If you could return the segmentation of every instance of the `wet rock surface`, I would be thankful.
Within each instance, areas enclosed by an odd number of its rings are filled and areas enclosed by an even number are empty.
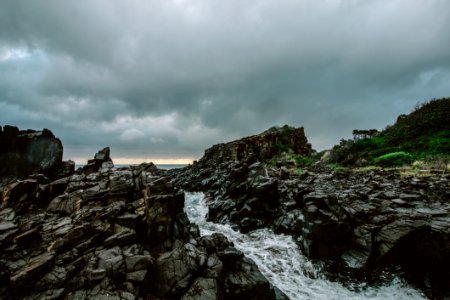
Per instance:
[[[260,228],[270,228],[276,232],[292,235],[303,252],[311,259],[325,262],[324,272],[332,279],[344,281],[357,280],[377,283],[383,271],[387,270],[401,276],[425,292],[428,297],[450,297],[450,174],[431,174],[424,176],[404,176],[395,170],[382,170],[359,172],[334,172],[322,166],[317,166],[299,175],[288,166],[275,167],[252,158],[240,160],[229,160],[219,163],[221,159],[211,158],[208,152],[199,162],[183,169],[169,171],[175,185],[188,191],[202,191],[206,193],[209,209],[208,220],[215,222],[232,224],[243,233]]]
[[[272,287],[259,271],[254,263],[246,259],[224,236],[218,235],[201,237],[197,226],[190,223],[184,211],[184,194],[178,191],[167,177],[151,163],[127,168],[115,169],[106,147],[95,155],[89,166],[70,176],[54,179],[36,175],[2,185],[2,204],[0,212],[0,299],[229,299],[233,298],[248,299],[246,295],[264,295],[257,299],[276,299]],[[236,253],[231,260],[225,249],[232,249]]]

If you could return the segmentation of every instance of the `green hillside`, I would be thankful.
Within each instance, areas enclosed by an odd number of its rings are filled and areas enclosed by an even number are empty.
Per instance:
[[[434,99],[417,106],[414,111],[407,115],[402,115],[398,117],[396,123],[377,134],[372,131],[364,131],[354,130],[358,135],[352,140],[341,140],[340,144],[333,147],[329,160],[334,163],[339,163],[343,165],[367,165],[374,164],[384,166],[397,166],[411,163],[416,160],[427,160],[439,158],[440,160],[448,161],[450,156],[450,98],[444,98],[442,99]]]

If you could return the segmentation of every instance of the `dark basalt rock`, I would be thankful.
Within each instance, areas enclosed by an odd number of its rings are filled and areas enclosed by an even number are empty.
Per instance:
[[[71,174],[74,170],[74,162],[62,162],[63,152],[63,147],[61,141],[55,137],[53,133],[46,128],[41,131],[29,130],[20,130],[16,127],[7,125],[2,128],[0,125],[0,179],[22,178],[28,175],[36,173],[42,173],[51,178],[63,177]]]
[[[224,288],[225,286],[225,299],[255,299],[253,300],[262,299],[275,299],[276,295],[274,290],[268,282],[258,270],[257,266],[250,260],[246,258],[242,259],[237,259],[232,261],[233,263],[231,267],[224,263],[224,268],[230,270],[225,277]]]
[[[184,194],[177,189],[163,171],[150,164],[128,168],[114,169],[107,147],[98,153],[88,169],[83,169],[77,174],[54,180],[50,177],[34,174],[27,178],[4,185],[0,213],[0,299],[168,299],[227,299],[234,298],[243,299],[250,295],[262,294],[262,299],[275,299],[272,287],[259,271],[254,263],[248,260],[222,235],[200,236],[198,227],[190,223],[184,211]],[[233,292],[226,290],[232,285]]]
[[[303,127],[298,128],[294,128],[286,126],[279,128],[274,127],[261,134],[247,137],[239,140],[223,144],[218,144],[206,150],[203,157],[198,163],[212,162],[213,160],[217,165],[224,162],[235,161],[258,160],[267,159],[272,157],[281,151],[286,151],[290,150],[294,153],[308,155],[311,153],[312,149],[305,136]]]
[[[271,286],[252,261],[246,258],[222,234],[201,237],[198,227],[190,223],[184,211],[184,197],[180,188],[207,192],[209,209],[209,220],[233,223],[243,232],[265,227],[293,236],[302,251],[312,258],[324,261],[324,274],[338,280],[362,280],[378,282],[377,275],[386,269],[395,272],[422,289],[431,298],[445,298],[450,296],[450,208],[449,203],[450,175],[438,174],[420,177],[403,177],[392,171],[374,171],[362,173],[333,173],[325,167],[315,167],[299,176],[289,170],[289,165],[275,167],[264,163],[263,158],[281,145],[307,153],[309,148],[297,130],[272,130],[262,135],[218,146],[196,164],[184,169],[165,172],[150,164],[114,170],[108,147],[98,152],[88,167],[75,174],[59,177],[38,167],[39,173],[2,185],[2,204],[0,211],[0,299],[7,299],[96,299],[109,297],[116,299],[286,299],[285,295]],[[9,127],[0,132],[10,140],[20,140],[19,135],[34,136],[34,131],[21,132]],[[301,145],[283,134],[297,132]],[[12,167],[11,177],[17,177]],[[51,138],[46,131],[44,137]]]
[[[304,129],[285,126],[279,128],[274,127],[260,134],[224,144],[218,144],[206,150],[204,155],[197,163],[184,169],[168,171],[168,175],[172,175],[175,185],[186,190],[211,192],[211,197],[215,200],[210,203],[209,221],[224,221],[232,219],[242,232],[246,232],[268,226],[271,220],[277,217],[280,207],[280,192],[278,175],[282,174],[283,179],[287,179],[286,174],[277,170],[277,176],[271,176],[269,169],[260,162],[284,151],[288,151],[297,154],[308,155],[313,151],[304,134]]]
[[[77,171],[77,173],[81,173],[87,175],[92,174],[90,173],[98,172],[101,167],[102,169],[103,163],[106,163],[104,167],[107,168],[111,168],[114,166],[112,160],[110,156],[110,149],[111,148],[107,147],[98,151],[95,155],[93,159],[88,160],[87,164],[79,171]]]
[[[402,276],[425,292],[431,298],[450,297],[450,207],[448,195],[450,188],[450,174],[435,174],[419,177],[401,176],[395,171],[333,172],[324,166],[315,166],[299,175],[289,171],[290,165],[279,165],[267,164],[267,158],[274,154],[268,150],[271,138],[267,139],[267,144],[260,141],[264,139],[263,134],[226,144],[219,144],[206,151],[204,157],[195,164],[184,169],[172,170],[167,173],[173,178],[174,185],[187,190],[206,192],[209,209],[208,221],[234,224],[242,233],[264,227],[272,228],[275,232],[290,234],[298,241],[299,248],[310,258],[323,261],[328,276],[338,280],[364,280],[370,282],[379,282],[384,269]],[[258,150],[247,144],[255,143]]]
[[[37,282],[32,279],[38,278],[49,271],[53,267],[55,259],[55,254],[51,252],[48,252],[31,259],[25,267],[21,269],[16,273],[11,276],[10,281],[17,294],[20,294],[24,291],[20,290],[25,287],[32,282]]]
[[[38,180],[31,179],[27,179],[21,181],[15,182],[9,185],[4,188],[2,197],[3,201],[3,206],[8,207],[6,206],[13,207],[17,211],[21,211],[26,209],[35,207],[39,186]],[[30,203],[32,207],[30,207]]]
[[[184,194],[175,190],[167,177],[160,177],[147,187],[144,191],[145,211],[146,219],[148,226],[147,236],[149,241],[155,245],[163,243],[174,236],[175,224],[180,214],[183,213],[184,203]]]

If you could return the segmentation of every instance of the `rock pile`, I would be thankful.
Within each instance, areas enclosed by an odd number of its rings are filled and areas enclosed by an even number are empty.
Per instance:
[[[1,186],[2,204],[0,211],[0,299],[199,299],[283,299],[282,295],[275,296],[275,290],[261,274],[254,263],[246,258],[222,235],[200,236],[198,227],[190,223],[184,211],[184,195],[177,190],[166,176],[151,163],[133,167],[115,169],[107,151],[107,147],[98,153],[89,165],[76,174],[52,180],[41,173]]]

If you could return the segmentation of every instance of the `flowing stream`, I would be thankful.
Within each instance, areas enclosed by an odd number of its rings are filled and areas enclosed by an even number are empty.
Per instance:
[[[207,222],[205,217],[208,211],[203,193],[185,193],[185,210],[191,222],[195,223],[199,226],[202,236],[218,232],[223,234],[233,241],[236,248],[241,251],[255,262],[265,277],[287,295],[291,299],[324,299],[328,300],[343,299],[427,299],[421,292],[411,287],[399,279],[393,280],[390,284],[379,287],[365,287],[356,292],[348,289],[339,283],[320,278],[312,263],[304,256],[290,236],[275,234],[271,231],[266,229],[256,230],[246,235],[234,230],[228,225]]]

